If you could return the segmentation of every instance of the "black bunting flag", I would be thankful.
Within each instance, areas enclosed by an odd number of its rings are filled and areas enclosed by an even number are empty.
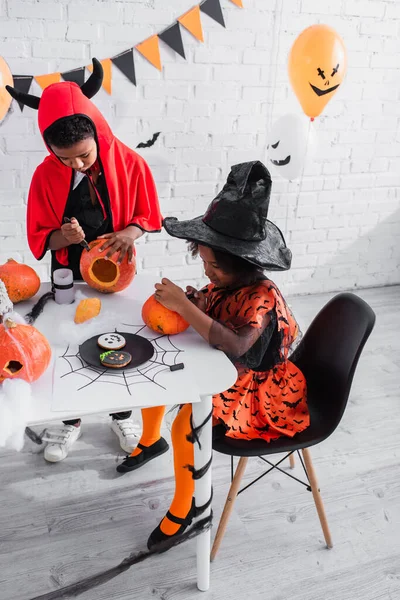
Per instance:
[[[204,0],[200,5],[200,10],[209,16],[225,28],[225,24],[222,9],[220,4],[220,0]]]
[[[74,82],[76,83],[80,86],[82,86],[85,80],[85,67],[82,67],[62,73],[61,72],[61,77],[66,81],[70,82]]]
[[[136,77],[135,70],[133,52],[132,48],[116,56],[111,59],[112,62],[136,87]]]
[[[181,56],[185,59],[186,58],[185,54],[184,49],[179,23],[177,22],[169,28],[158,34],[158,37],[172,49]]]
[[[14,87],[17,90],[23,93],[29,93],[30,87],[34,76],[28,75],[13,75]],[[18,102],[21,112],[24,110],[24,103]]]

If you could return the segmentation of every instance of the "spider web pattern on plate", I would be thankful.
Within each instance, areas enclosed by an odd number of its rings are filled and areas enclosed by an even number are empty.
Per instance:
[[[157,377],[163,372],[170,370],[171,366],[178,364],[178,358],[182,351],[173,343],[168,335],[160,335],[151,331],[146,326],[121,323],[122,327],[132,329],[131,333],[144,337],[150,341],[154,348],[155,353],[151,359],[137,368],[126,371],[97,367],[87,364],[80,355],[79,350],[75,353],[69,354],[70,345],[59,358],[67,362],[70,371],[60,376],[62,378],[76,375],[82,378],[81,385],[76,389],[79,391],[95,383],[110,384],[124,387],[131,396],[131,386],[150,382],[165,390],[164,386],[157,382]],[[122,328],[115,328],[116,333]]]

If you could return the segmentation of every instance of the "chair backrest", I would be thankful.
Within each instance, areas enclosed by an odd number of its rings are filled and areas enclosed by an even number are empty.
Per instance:
[[[375,314],[369,305],[356,295],[349,293],[340,293],[325,305],[312,322],[295,352],[290,358],[302,371],[306,378],[308,390],[308,399],[311,421],[320,429],[320,435],[326,438],[335,430],[341,419],[347,403],[356,367],[363,348],[375,324]]]

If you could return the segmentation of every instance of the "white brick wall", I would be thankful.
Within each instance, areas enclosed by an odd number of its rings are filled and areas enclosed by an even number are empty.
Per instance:
[[[270,216],[283,229],[294,256],[292,271],[273,276],[287,292],[302,293],[400,283],[399,263],[400,193],[400,40],[400,6],[398,0],[284,0],[270,1],[244,0],[245,10],[240,10],[227,0],[221,0],[227,25],[225,30],[203,14],[205,44],[199,44],[187,31],[182,31],[187,57],[186,62],[161,43],[163,70],[161,74],[136,53],[137,88],[131,85],[117,69],[113,69],[113,96],[101,91],[95,100],[119,137],[133,147],[159,130],[163,132],[154,148],[141,151],[153,169],[164,214],[187,218],[202,213],[235,162],[254,159],[266,160],[267,129],[271,121],[285,113],[300,110],[288,83],[286,64],[288,52],[295,37],[305,27],[318,22],[333,25],[344,38],[349,54],[349,69],[346,82],[315,124],[320,141],[317,159],[307,169],[302,183],[275,180]],[[93,55],[105,59],[161,30],[194,4],[189,0],[102,0],[56,0],[0,0],[0,51],[15,74],[41,74],[83,66]],[[48,273],[48,260],[38,265],[31,256],[25,237],[25,206],[30,177],[44,154],[34,112],[26,108],[22,114],[14,103],[13,111],[0,126],[0,263],[11,256],[34,265],[44,279]],[[193,284],[202,278],[202,267],[186,255],[184,243],[170,238],[164,232],[141,240],[137,247],[141,266],[152,273]],[[32,93],[41,93],[33,82]]]

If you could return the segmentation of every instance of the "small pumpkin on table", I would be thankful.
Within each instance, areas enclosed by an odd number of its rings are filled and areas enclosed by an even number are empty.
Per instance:
[[[0,278],[5,285],[10,301],[14,304],[28,300],[38,292],[41,283],[39,277],[33,268],[25,264],[19,263],[13,259],[9,259],[6,263],[0,266]]]
[[[156,299],[155,295],[151,295],[142,307],[142,319],[147,326],[154,331],[166,335],[175,335],[184,332],[189,327],[189,323],[182,318],[178,313],[165,307]]]

